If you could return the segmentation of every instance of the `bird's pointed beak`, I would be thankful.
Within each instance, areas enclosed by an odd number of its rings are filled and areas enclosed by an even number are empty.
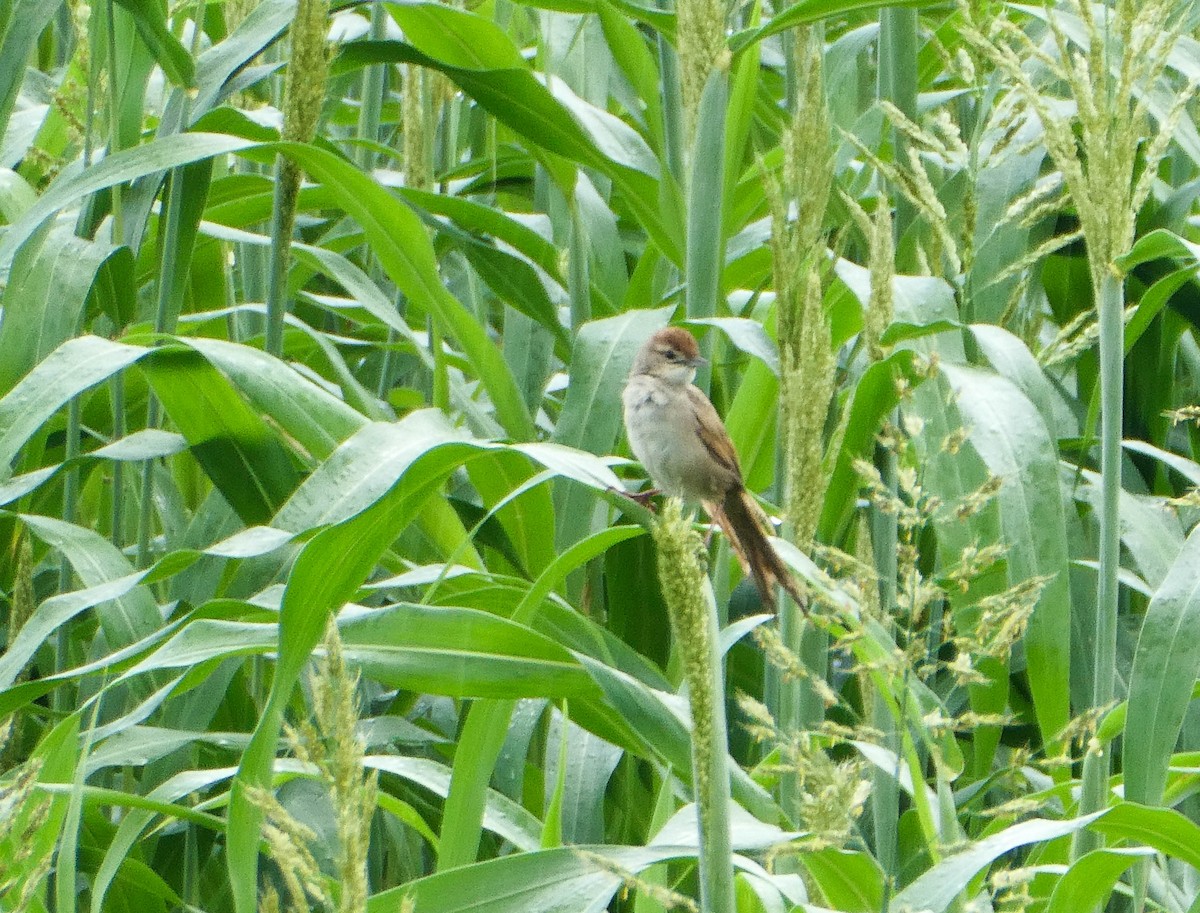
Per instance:
[[[698,355],[688,361],[689,366],[696,368],[709,364],[709,360],[702,356]]]

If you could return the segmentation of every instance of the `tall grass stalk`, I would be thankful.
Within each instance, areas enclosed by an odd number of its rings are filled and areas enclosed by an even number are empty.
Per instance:
[[[284,90],[282,139],[286,141],[308,143],[314,138],[325,94],[328,60],[326,45],[329,6],[327,0],[299,0],[291,31],[291,53]],[[276,160],[270,231],[271,240],[267,295],[266,351],[279,357],[282,353],[284,320],[288,308],[287,279],[298,197],[301,181],[301,168],[280,154]]]
[[[692,722],[692,752],[693,786],[699,829],[699,862],[701,910],[705,913],[732,913],[736,909],[729,810],[732,803],[727,762],[728,742],[724,697],[723,661],[719,651],[717,610],[701,559],[704,552],[702,539],[684,514],[679,500],[669,498],[653,531],[658,553],[658,572],[676,646],[682,658]]]
[[[877,90],[878,98],[891,103],[912,121],[917,117],[917,90],[918,84],[917,63],[920,50],[917,9],[887,6],[880,14],[879,58]],[[897,240],[901,239],[914,217],[914,207],[896,187],[896,210],[894,220]],[[892,129],[893,162],[902,167],[907,160],[907,139],[900,130]]]
[[[1047,13],[1047,23],[1057,54],[1052,57],[1011,22],[999,19],[988,35],[969,27],[965,34],[1015,86],[1021,102],[1039,120],[1044,130],[1046,147],[1077,210],[1086,248],[1100,325],[1101,489],[1098,598],[1093,627],[1095,635],[1091,674],[1093,710],[1105,707],[1114,698],[1120,543],[1119,504],[1123,374],[1123,281],[1113,261],[1132,246],[1137,215],[1148,196],[1176,125],[1195,87],[1180,91],[1147,143],[1148,100],[1162,76],[1181,29],[1181,11],[1172,0],[1160,0],[1139,6],[1131,0],[1119,0],[1114,6],[1097,8],[1086,2],[1072,2],[1067,8],[1083,25],[1087,44],[1084,50],[1073,44],[1055,10]],[[1093,743],[1085,757],[1081,811],[1087,813],[1107,805],[1110,748]],[[1051,77],[1066,86],[1074,102],[1074,116],[1064,115],[1033,81],[1024,61],[1031,56],[1043,61]],[[1098,838],[1084,831],[1075,842],[1077,854],[1095,848]]]
[[[192,253],[190,247],[185,249],[181,239],[185,217],[188,169],[179,166],[169,172],[166,179],[160,218],[160,260],[154,329],[157,334],[174,333],[181,309]],[[142,465],[141,494],[139,509],[137,544],[139,565],[145,567],[150,561],[150,543],[153,507],[154,460],[147,460]],[[198,54],[203,24],[204,1],[197,0],[193,21],[192,57]],[[148,402],[146,428],[156,429],[160,422],[160,406],[157,399],[151,394]],[[188,123],[189,99],[184,93],[180,123]]]
[[[824,460],[824,429],[835,384],[831,331],[824,308],[823,279],[826,244],[824,220],[833,184],[833,144],[823,78],[824,47],[821,30],[803,27],[793,38],[789,94],[793,95],[793,118],[782,138],[784,157],[783,176],[766,185],[771,214],[773,266],[780,365],[779,424],[785,531],[802,550],[813,544],[828,481]],[[773,696],[772,713],[783,732],[796,733],[818,726],[824,715],[824,700],[808,676],[790,679],[771,667],[769,694]],[[780,634],[785,648],[800,659],[812,675],[823,680],[827,666],[828,635],[805,622],[802,607],[785,597],[778,602]],[[799,776],[791,770],[781,778],[781,796],[785,809],[794,817],[799,807]]]
[[[704,88],[697,115],[687,191],[687,231],[685,260],[686,306],[688,318],[708,318],[716,315],[721,294],[721,275],[725,257],[725,242],[722,229],[723,181],[713,177],[723,173],[725,153],[724,144],[729,92],[728,72],[720,68],[712,70]],[[697,372],[696,384],[707,391],[711,378],[711,365],[704,365]],[[711,334],[701,342],[701,350],[707,358],[712,355]]]
[[[856,202],[851,208],[870,245],[871,297],[864,322],[868,356],[873,360],[880,358],[879,334],[891,319],[895,255],[901,239],[913,221],[916,208],[898,186],[894,187],[895,212],[889,214],[889,196],[881,193],[876,202],[876,217],[870,222]],[[877,93],[878,100],[893,106],[911,120],[917,117],[918,18],[916,9],[886,8],[881,12]],[[900,545],[898,514],[875,507],[870,511],[871,548],[879,581],[880,618],[892,634],[896,630],[892,620],[898,616],[898,552]],[[876,854],[888,877],[889,891],[897,878],[899,796],[889,772],[876,771],[870,803]],[[880,688],[888,686],[876,681],[876,693],[870,703],[870,722],[881,732],[881,743],[899,757],[907,756],[913,777],[917,775],[914,757],[919,754],[908,733],[909,720],[903,715],[908,702],[900,703],[901,715],[897,719]],[[893,449],[877,447],[881,480],[892,498],[899,498],[897,455]],[[908,140],[902,131],[893,127],[890,132],[893,160],[898,172],[908,160]],[[932,837],[932,811],[919,802],[917,807],[929,842]],[[891,415],[892,426],[899,426],[898,410]]]

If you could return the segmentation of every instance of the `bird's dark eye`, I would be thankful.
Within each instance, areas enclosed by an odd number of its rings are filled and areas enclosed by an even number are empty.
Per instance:
[[[677,352],[673,349],[667,349],[664,353],[665,357],[670,361],[676,361],[679,357]]]

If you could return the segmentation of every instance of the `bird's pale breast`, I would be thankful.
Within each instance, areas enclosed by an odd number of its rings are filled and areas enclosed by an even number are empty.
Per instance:
[[[687,402],[685,388],[676,389],[662,380],[646,375],[634,375],[627,384],[623,397],[625,423],[631,448],[657,487],[666,493],[691,501],[720,499],[730,485],[721,466],[716,466],[699,436],[695,417]]]

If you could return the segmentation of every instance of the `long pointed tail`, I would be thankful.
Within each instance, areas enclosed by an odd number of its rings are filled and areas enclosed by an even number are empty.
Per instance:
[[[713,520],[721,527],[758,590],[764,606],[770,608],[774,606],[774,585],[782,587],[803,611],[807,612],[807,600],[793,576],[767,538],[768,521],[761,509],[746,489],[738,488],[729,492],[722,503],[709,502],[705,506]]]

